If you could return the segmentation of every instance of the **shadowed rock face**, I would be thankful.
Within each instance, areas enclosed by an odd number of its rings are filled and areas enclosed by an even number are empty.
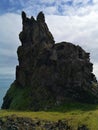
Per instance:
[[[33,16],[31,18],[27,18],[25,12],[22,12],[22,20],[23,28],[21,33],[20,31],[19,38],[20,40],[22,45],[18,47],[17,51],[19,64],[16,68],[16,80],[11,86],[4,98],[4,102],[3,103],[2,108],[19,109],[26,109],[35,110],[46,109],[50,108],[54,105],[59,105],[64,103],[67,101],[77,101],[89,103],[96,103],[98,100],[98,87],[95,75],[92,73],[93,69],[93,65],[90,61],[89,53],[85,52],[80,46],[77,46],[71,43],[65,42],[63,42],[55,44],[55,43],[54,39],[45,22],[45,18],[43,13],[41,12],[37,15],[37,20],[35,20]]]

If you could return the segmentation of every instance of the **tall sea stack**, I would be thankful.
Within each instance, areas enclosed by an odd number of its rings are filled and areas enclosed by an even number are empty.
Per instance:
[[[19,37],[19,38],[21,42],[21,46],[18,47],[17,52],[18,57],[19,65],[16,66],[16,79],[12,84],[6,94],[3,101],[2,108],[5,109],[31,110],[46,110],[52,108],[52,107],[61,105],[67,102],[68,101],[76,101],[86,103],[97,103],[98,101],[98,86],[96,78],[94,74],[92,73],[93,69],[93,65],[90,61],[90,54],[88,53],[79,46],[67,42],[55,43],[54,39],[45,22],[45,18],[43,12],[40,12],[37,17],[36,20],[33,16],[30,18],[27,17],[25,12],[22,12],[22,26],[23,24],[22,32],[20,32]]]

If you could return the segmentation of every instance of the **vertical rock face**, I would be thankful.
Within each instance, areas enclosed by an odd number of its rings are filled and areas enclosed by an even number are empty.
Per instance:
[[[35,110],[46,109],[50,108],[55,105],[59,105],[64,103],[67,101],[77,101],[90,103],[94,103],[98,102],[98,87],[96,78],[94,74],[92,73],[93,69],[93,65],[90,61],[90,58],[89,53],[85,52],[80,46],[77,46],[71,43],[65,42],[57,43],[56,45],[52,35],[48,28],[47,24],[45,23],[45,19],[44,15],[41,11],[37,16],[37,20],[35,20],[33,16],[30,18],[27,17],[25,12],[22,12],[22,20],[23,28],[21,33],[20,31],[19,38],[20,40],[22,45],[18,47],[17,51],[19,64],[16,68],[16,80],[11,86],[4,98],[4,102],[3,103],[2,108],[19,109],[26,109]]]

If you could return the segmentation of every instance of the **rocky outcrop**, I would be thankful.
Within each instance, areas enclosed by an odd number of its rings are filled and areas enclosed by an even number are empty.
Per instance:
[[[25,13],[26,12],[22,12],[22,21],[23,27],[22,31],[19,35],[19,39],[20,39],[22,45],[18,47],[17,51],[19,64],[16,68],[16,80],[11,86],[4,98],[4,102],[3,103],[2,108],[6,109],[10,108],[11,109],[18,109],[41,110],[45,110],[51,108],[51,107],[60,105],[66,102],[67,101],[76,101],[90,103],[97,103],[98,101],[98,87],[96,78],[94,74],[92,73],[93,69],[93,65],[90,61],[90,54],[88,53],[79,46],[67,42],[55,43],[54,39],[45,22],[45,18],[43,13],[41,12],[37,15],[37,20],[35,20],[33,16],[30,18],[28,18]]]
[[[12,115],[12,116],[3,117],[3,119],[1,116],[0,121],[0,129],[3,130],[73,130],[75,129],[71,127],[73,126],[69,126],[67,121],[66,120],[62,120],[54,121],[56,122],[51,121],[36,119],[32,120],[31,118],[21,117],[17,117],[16,115]],[[87,125],[80,125],[82,126],[78,126],[77,129],[78,130],[90,130],[85,126]]]

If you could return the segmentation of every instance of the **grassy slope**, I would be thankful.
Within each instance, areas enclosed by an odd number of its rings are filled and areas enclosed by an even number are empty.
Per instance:
[[[16,111],[4,110],[0,110],[0,117],[2,117],[15,114],[16,115],[25,117],[29,117],[33,119],[35,118],[48,120],[55,121],[59,120],[60,119],[65,119],[69,122],[67,123],[70,124],[74,127],[74,129],[79,125],[85,124],[92,130],[98,130],[98,105],[94,105],[82,104],[77,103],[71,104],[73,103],[67,103],[66,105],[61,107],[55,108],[52,110],[45,112],[42,111],[38,112],[34,112],[20,111]]]

